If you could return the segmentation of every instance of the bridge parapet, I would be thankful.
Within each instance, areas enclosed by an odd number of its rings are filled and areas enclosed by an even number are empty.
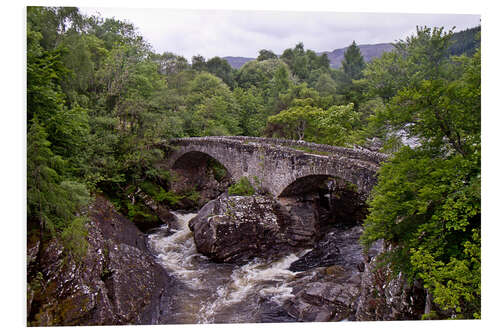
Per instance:
[[[171,142],[190,141],[213,141],[215,140],[219,142],[229,140],[234,140],[243,142],[248,144],[254,142],[264,143],[272,145],[278,145],[291,148],[296,150],[307,149],[312,151],[333,153],[339,155],[345,156],[353,159],[362,160],[378,164],[388,159],[388,155],[363,148],[348,148],[302,141],[277,138],[249,137],[245,136],[212,136],[210,137],[193,137],[172,139]]]

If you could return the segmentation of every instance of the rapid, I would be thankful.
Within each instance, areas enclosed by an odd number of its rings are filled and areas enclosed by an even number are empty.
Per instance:
[[[304,250],[298,253],[291,253],[275,260],[257,258],[242,266],[232,264],[216,263],[198,252],[191,232],[187,222],[197,214],[174,213],[178,219],[177,228],[162,227],[148,236],[149,247],[161,265],[173,276],[176,282],[172,297],[168,304],[169,309],[163,311],[162,323],[180,324],[209,323],[224,323],[261,322],[266,313],[280,307],[285,301],[293,296],[290,284],[298,273],[289,270],[289,265],[310,250]],[[278,321],[293,321],[290,317],[286,318],[274,312],[271,316]]]

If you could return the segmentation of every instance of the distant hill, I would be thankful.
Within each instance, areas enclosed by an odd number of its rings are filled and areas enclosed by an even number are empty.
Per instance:
[[[453,43],[449,51],[450,55],[459,55],[464,53],[468,55],[472,55],[480,44],[480,40],[476,39],[476,37],[481,30],[480,26],[468,29],[453,34],[452,39]],[[385,52],[389,52],[395,48],[391,43],[381,43],[379,44],[362,44],[358,46],[364,58],[365,62],[369,62],[374,58],[378,58]],[[348,46],[345,47],[340,49],[336,49],[330,52],[326,51],[316,53],[319,55],[326,53],[332,68],[341,68],[345,52]],[[239,69],[247,62],[255,59],[256,58],[228,56],[223,58],[234,68]]]
[[[481,31],[481,27],[479,26],[473,28],[467,29],[453,34],[451,38],[453,43],[449,50],[450,55],[458,55],[465,54],[469,56],[473,55],[476,51],[476,50],[480,45],[480,39],[478,35]]]
[[[382,43],[378,44],[364,44],[358,45],[362,54],[364,58],[365,62],[369,62],[374,58],[380,57],[384,52],[388,52],[393,50],[394,46],[389,43]],[[342,65],[342,61],[344,57],[345,50],[349,47],[345,47],[340,49],[336,49],[331,52],[319,52],[318,54],[326,53],[330,62],[331,67],[336,68],[340,68]]]
[[[373,58],[380,57],[383,52],[391,51],[393,48],[392,44],[386,43],[380,44],[372,44],[358,45],[364,58],[367,63]],[[331,52],[319,52],[318,54],[326,53],[330,61],[330,65],[334,68],[340,68],[343,57],[347,47],[340,49],[336,49]],[[255,60],[255,58],[241,57],[231,56],[223,57],[223,59],[227,60],[231,67],[238,69],[242,67],[247,61]]]
[[[228,56],[227,57],[223,57],[231,66],[232,67],[238,69],[242,67],[246,62],[253,60],[255,60],[255,58],[242,57]]]

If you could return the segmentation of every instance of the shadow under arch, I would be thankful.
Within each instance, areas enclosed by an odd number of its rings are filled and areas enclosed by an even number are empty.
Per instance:
[[[317,193],[318,191],[327,190],[329,182],[335,178],[329,175],[320,175],[310,175],[298,178],[287,186],[280,194],[278,197],[285,197],[306,195],[308,194]]]
[[[170,169],[172,173],[172,180],[170,184],[170,190],[182,199],[175,203],[172,208],[178,210],[195,211],[204,206],[207,202],[216,198],[220,195],[225,192],[232,182],[232,176],[229,170],[219,161],[208,154],[197,151],[190,151],[179,156],[173,163]]]
[[[330,225],[334,224],[348,227],[354,225],[362,223],[367,213],[367,207],[365,197],[362,193],[360,193],[355,185],[348,181],[338,177],[323,174],[311,175],[298,178],[286,187],[277,198],[299,198],[302,200],[312,200],[316,201],[321,225],[327,224]]]
[[[177,158],[170,169],[175,170],[186,170],[207,167],[210,169],[214,170],[215,173],[220,172],[221,174],[223,169],[225,174],[225,175],[231,178],[231,174],[227,168],[218,160],[212,156],[203,152],[197,151],[189,151],[182,155]]]

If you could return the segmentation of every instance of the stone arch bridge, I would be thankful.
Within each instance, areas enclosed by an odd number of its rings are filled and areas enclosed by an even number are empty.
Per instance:
[[[387,159],[386,155],[363,149],[352,149],[292,140],[234,136],[222,137],[201,137],[179,138],[171,140],[170,144],[173,148],[166,162],[167,167],[172,168],[181,157],[188,158],[194,154],[206,154],[221,163],[228,171],[233,181],[237,181],[242,177],[247,177],[255,188],[259,188],[277,197],[286,195],[288,190],[302,179],[309,177],[333,177],[341,179],[355,185],[357,191],[363,198],[367,196],[376,182],[376,173],[381,162]]]

